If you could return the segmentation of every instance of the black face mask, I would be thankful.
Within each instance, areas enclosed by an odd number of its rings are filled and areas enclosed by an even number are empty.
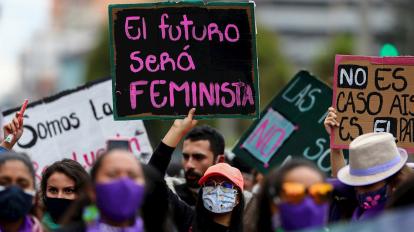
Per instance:
[[[24,192],[21,188],[14,186],[9,187],[0,189],[0,218],[12,222],[16,221],[22,218],[27,215],[32,207],[33,195],[35,194],[31,194]]]
[[[58,223],[60,219],[61,220],[63,215],[67,212],[67,210],[73,201],[73,200],[66,199],[60,198],[55,198],[45,197],[44,199],[44,203],[46,207],[46,211],[48,212],[55,223]]]

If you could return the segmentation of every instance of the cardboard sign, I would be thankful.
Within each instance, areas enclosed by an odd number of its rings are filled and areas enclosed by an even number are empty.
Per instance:
[[[339,128],[335,129],[331,137],[331,143],[334,148],[348,148],[350,142],[359,135],[371,132],[388,132],[393,134],[396,139],[397,145],[411,151],[414,151],[414,96],[413,92],[414,84],[414,57],[377,57],[349,56],[337,55],[335,64],[334,83],[333,106],[338,110],[338,117],[337,119],[340,124]]]
[[[295,157],[308,159],[316,163],[321,170],[328,173],[330,169],[329,155],[330,149],[329,138],[327,133],[324,128],[323,124],[328,108],[331,104],[332,90],[326,85],[305,71],[300,71],[292,80],[270,103],[261,114],[261,118],[254,122],[241,138],[232,151],[246,162],[263,173],[267,173],[270,168],[277,166],[290,159]]]
[[[119,137],[129,139],[130,143],[130,150],[140,159],[144,162],[148,161],[152,153],[152,148],[148,139],[145,127],[142,121],[135,121],[117,122],[113,120],[111,98],[111,83],[110,79],[106,79],[99,82],[86,85],[74,90],[66,91],[54,96],[35,102],[30,103],[27,108],[24,115],[24,128],[23,135],[13,149],[19,152],[26,152],[31,158],[35,167],[37,177],[41,179],[41,174],[46,167],[56,161],[66,158],[72,159],[78,161],[83,167],[87,168],[91,167],[95,159],[105,151],[107,139]],[[10,122],[19,108],[14,109],[3,112],[4,118],[3,123]]]
[[[113,81],[113,94],[114,114],[115,120],[172,118],[181,118],[187,115],[190,108],[197,108],[197,118],[231,117],[252,118],[258,116],[259,101],[258,78],[255,31],[254,2],[198,2],[184,2],[178,3],[170,2],[139,4],[122,4],[109,6],[111,69]]]

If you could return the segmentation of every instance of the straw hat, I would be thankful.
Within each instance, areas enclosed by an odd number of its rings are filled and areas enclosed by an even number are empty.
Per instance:
[[[378,182],[387,178],[398,172],[405,164],[408,158],[407,153],[404,149],[397,148],[393,135],[385,132],[378,132],[374,133],[369,133],[359,136],[350,143],[349,148],[349,164],[338,171],[338,179],[343,183],[352,186],[362,186],[372,184]]]

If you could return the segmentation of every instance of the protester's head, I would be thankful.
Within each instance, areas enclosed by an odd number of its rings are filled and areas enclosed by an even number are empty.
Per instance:
[[[273,171],[268,175],[260,189],[257,208],[260,209],[256,217],[256,225],[257,231],[274,231],[281,228],[286,231],[296,230],[314,227],[321,227],[327,222],[328,216],[329,200],[333,187],[325,182],[324,174],[312,163],[306,160],[291,160],[281,167]]]
[[[3,220],[11,222],[21,219],[27,215],[31,209],[34,202],[35,190],[35,172],[30,159],[27,155],[11,152],[10,152],[0,154],[0,222]]]
[[[80,192],[84,192],[90,183],[89,176],[83,167],[76,161],[69,159],[64,159],[54,163],[46,169],[42,176],[41,185],[41,194],[43,202],[46,208],[46,212],[49,213],[54,222],[57,223],[62,217],[70,205],[78,196]]]
[[[379,132],[375,133],[368,133],[357,137],[350,143],[349,150],[349,164],[341,169],[338,173],[338,179],[343,183],[355,187],[359,205],[364,208],[371,208],[379,203],[384,204],[391,193],[405,177],[406,169],[404,167],[407,160],[407,152],[403,149],[398,149],[392,134],[384,132]],[[372,199],[376,198],[375,205],[371,205]]]
[[[218,162],[219,159],[224,158],[224,151],[225,145],[223,136],[217,131],[211,127],[207,126],[199,126],[194,128],[188,133],[184,139],[183,148],[183,164],[187,185],[192,188],[199,188],[198,182],[208,168]]]
[[[118,223],[130,222],[134,222],[135,217],[138,210],[141,206],[143,202],[145,180],[143,170],[141,165],[137,158],[131,153],[125,150],[114,149],[100,156],[96,161],[90,172],[92,180],[94,184],[94,192],[96,204],[104,221],[110,221]]]
[[[210,167],[199,181],[199,185],[201,186],[197,203],[196,208],[197,213],[196,224],[197,231],[203,231],[206,224],[206,221],[211,220],[213,216],[219,214],[222,215],[227,214],[231,218],[230,223],[230,231],[242,231],[242,222],[244,206],[243,188],[244,184],[243,177],[239,170],[225,163],[219,163]]]

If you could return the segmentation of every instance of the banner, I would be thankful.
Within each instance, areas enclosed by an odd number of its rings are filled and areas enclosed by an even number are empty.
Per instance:
[[[254,12],[254,2],[171,2],[136,4],[118,4],[109,6],[109,17],[111,68],[113,83],[114,120],[177,118],[185,117],[191,108],[197,108],[197,118],[237,117],[242,118],[254,118],[258,116],[259,100],[257,57],[256,50],[256,30]]]
[[[41,174],[46,167],[56,161],[66,158],[72,159],[78,161],[81,165],[87,169],[92,166],[97,157],[105,151],[107,139],[119,137],[130,139],[130,149],[138,158],[144,162],[148,162],[152,152],[152,148],[148,139],[145,127],[142,121],[132,121],[118,122],[113,120],[113,113],[111,101],[111,83],[110,78],[99,82],[88,84],[73,90],[66,91],[51,97],[35,102],[30,102],[24,114],[24,128],[23,135],[13,149],[19,152],[25,152],[31,157],[36,171],[37,178],[41,179]],[[9,123],[20,108],[4,111],[3,123]]]
[[[328,108],[331,104],[332,90],[326,85],[305,71],[298,72],[287,86],[274,98],[261,114],[260,118],[255,121],[240,139],[233,149],[233,152],[248,164],[266,174],[270,168],[281,165],[284,162],[294,157],[307,159],[315,162],[320,169],[325,172],[330,172],[329,154],[330,150],[329,138],[323,124]]]
[[[337,121],[341,124],[334,132],[331,137],[331,143],[333,147],[346,149],[351,141],[361,134],[372,132],[388,132],[393,134],[399,147],[403,147],[410,151],[414,151],[414,96],[413,91],[414,79],[409,79],[414,77],[414,57],[379,57],[351,56],[337,55],[335,63],[333,98],[333,106],[337,109],[338,115]]]

